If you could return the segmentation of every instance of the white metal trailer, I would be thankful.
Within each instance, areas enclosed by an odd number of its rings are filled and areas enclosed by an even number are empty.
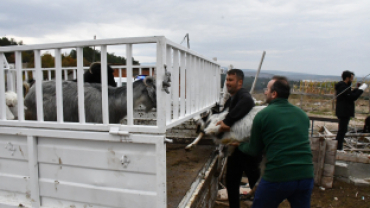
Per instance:
[[[144,37],[109,39],[7,47],[0,47],[0,147],[4,148],[0,152],[0,208],[19,207],[99,207],[166,207],[166,130],[184,122],[214,105],[219,100],[220,90],[220,67],[217,63],[163,37]],[[156,126],[134,125],[132,79],[127,78],[127,125],[110,124],[108,116],[107,69],[107,47],[114,45],[125,47],[127,63],[127,77],[132,77],[132,49],[134,44],[146,44],[151,43],[156,45],[155,71],[156,75],[157,112]],[[83,48],[87,46],[101,46],[102,78],[102,95],[103,123],[85,123],[83,83],[78,81],[79,122],[73,123],[63,121],[62,74],[67,68],[62,67],[62,49],[73,48],[77,50],[77,66],[72,69],[76,71],[77,80],[82,80],[84,71],[83,60]],[[43,71],[55,71],[57,106],[57,122],[43,121],[42,90]],[[36,81],[37,121],[25,120],[22,87],[27,71],[32,71]],[[18,91],[18,120],[7,120],[5,113],[5,89]],[[41,55],[44,50],[52,51],[55,57],[55,68],[41,68]],[[23,51],[34,51],[35,67],[31,69],[22,67],[22,55]],[[172,73],[171,77],[172,81],[169,95],[162,88],[162,82],[165,77],[165,67]],[[4,53],[15,53],[15,69],[8,69],[4,63]]]

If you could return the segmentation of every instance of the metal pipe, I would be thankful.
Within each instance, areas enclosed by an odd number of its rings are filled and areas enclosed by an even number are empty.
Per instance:
[[[259,67],[256,74],[255,78],[250,91],[250,94],[253,94],[254,89],[259,75],[261,68],[266,52],[264,50],[263,52],[259,66]]]
[[[370,135],[370,133],[348,133],[350,134],[346,134],[345,137],[369,137]],[[327,138],[332,138],[338,136],[335,134],[331,135],[327,135],[317,136],[310,137],[313,138],[318,138],[322,137]]]

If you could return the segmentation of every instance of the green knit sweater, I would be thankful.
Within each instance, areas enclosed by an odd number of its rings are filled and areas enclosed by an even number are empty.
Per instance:
[[[240,144],[239,149],[243,152],[253,156],[260,154],[265,151],[267,160],[265,172],[262,178],[267,181],[272,182],[282,182],[312,178],[314,177],[313,172],[312,153],[310,148],[310,144],[308,136],[309,125],[309,119],[305,112],[289,103],[286,99],[278,98],[273,100],[270,104],[256,115],[254,119],[251,134],[250,142]]]

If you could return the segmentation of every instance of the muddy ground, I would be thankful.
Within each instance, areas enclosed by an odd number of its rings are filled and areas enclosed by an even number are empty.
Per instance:
[[[178,144],[167,144],[166,152],[167,166],[167,208],[173,208],[178,207],[178,205],[195,180],[199,172],[209,159],[212,153],[215,149],[215,146],[211,145],[199,145],[194,148],[189,152],[184,149],[186,145]]]
[[[341,181],[335,180],[332,189],[327,189],[323,191],[318,188],[320,187],[315,186],[312,194],[311,201],[311,208],[370,208],[370,187],[358,187],[352,184],[349,184]],[[289,208],[290,206],[288,201],[284,201],[278,208]],[[215,205],[215,208],[224,208],[229,207],[222,205]],[[249,206],[241,202],[241,208],[248,208]]]

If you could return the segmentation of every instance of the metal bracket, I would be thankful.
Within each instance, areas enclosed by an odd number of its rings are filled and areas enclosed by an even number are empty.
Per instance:
[[[112,134],[122,136],[128,136],[130,135],[128,131],[121,131],[120,132],[119,127],[111,127],[109,133]]]
[[[12,154],[11,154],[13,157],[15,150],[16,152],[16,150],[13,145],[12,143],[8,142],[5,147],[5,149],[9,149],[7,150],[12,151]]]
[[[164,141],[166,143],[173,143],[173,139],[171,139],[165,138]]]
[[[130,161],[126,155],[123,155],[121,158],[121,162],[124,168],[128,168],[127,167],[130,162]]]

